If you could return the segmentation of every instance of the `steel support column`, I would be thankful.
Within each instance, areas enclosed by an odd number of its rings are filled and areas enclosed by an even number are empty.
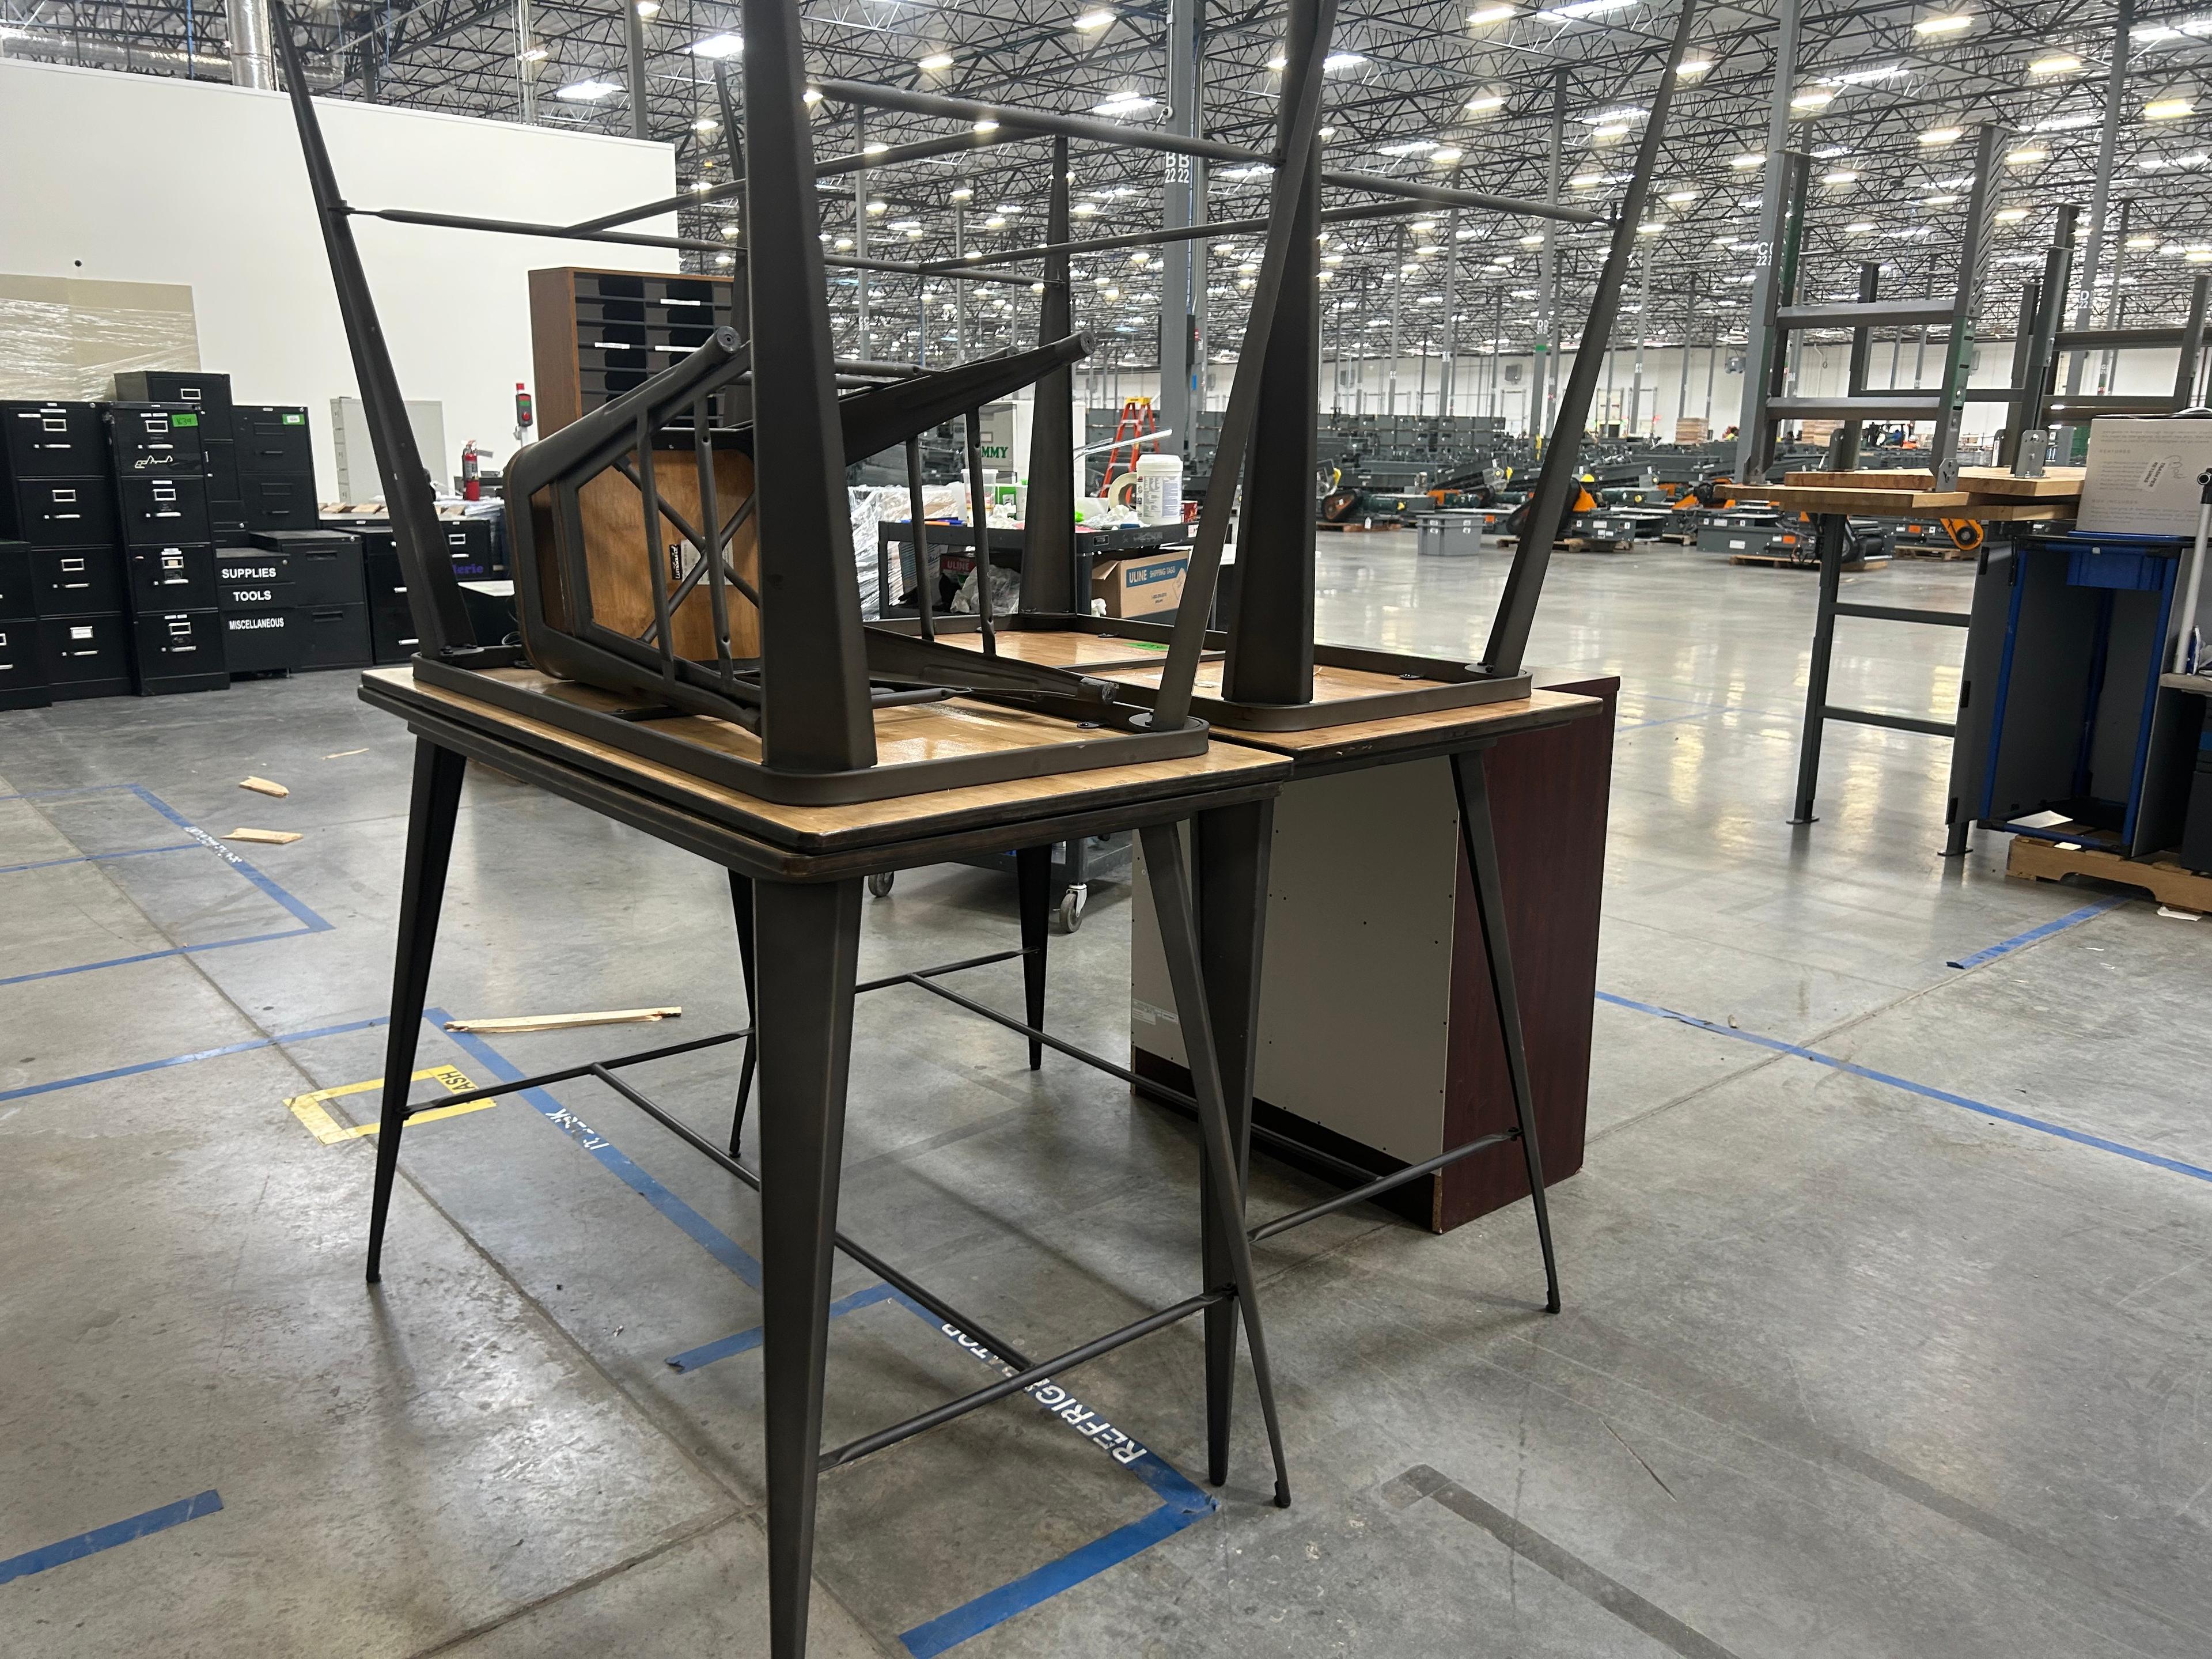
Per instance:
[[[1777,309],[1775,289],[1778,279],[1785,193],[1785,155],[1803,0],[1776,0],[1777,40],[1757,247],[1746,319],[1747,355],[1737,437],[1735,477],[1752,482],[1753,467],[1760,461],[1764,429],[1763,408],[1777,343],[1771,321]]]
[[[1192,319],[1194,284],[1192,245],[1185,240],[1163,244],[1160,280],[1159,365],[1159,424],[1173,432],[1173,442],[1189,467],[1194,453]],[[1169,0],[1166,48],[1169,130],[1194,138],[1200,135],[1197,22],[1201,0]],[[1161,224],[1164,230],[1183,230],[1194,224],[1193,157],[1168,153],[1162,157]],[[1202,270],[1194,285],[1203,288]]]

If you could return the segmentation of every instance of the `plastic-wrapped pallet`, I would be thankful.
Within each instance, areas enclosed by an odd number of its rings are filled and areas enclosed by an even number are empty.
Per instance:
[[[853,550],[864,618],[875,619],[880,615],[876,556],[878,522],[886,516],[884,498],[897,492],[878,487],[848,487]]]

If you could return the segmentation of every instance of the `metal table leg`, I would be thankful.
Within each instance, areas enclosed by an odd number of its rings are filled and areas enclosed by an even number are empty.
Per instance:
[[[1484,750],[1477,749],[1454,754],[1451,763],[1459,801],[1462,842],[1472,872],[1480,928],[1506,1059],[1547,1282],[1547,1312],[1559,1312],[1561,1299],[1524,1046],[1493,825],[1487,792]]]
[[[1046,844],[1017,850],[1015,859],[1027,1021],[1032,1030],[1043,1028],[1049,925],[1052,846]],[[1042,1045],[1034,1036],[1029,1041],[1029,1063],[1031,1070],[1041,1069]]]
[[[368,1283],[380,1281],[381,1249],[396,1171],[453,836],[465,764],[463,755],[417,738],[391,1004],[366,1268]]]
[[[1248,1187],[1261,962],[1274,803],[1265,801],[1200,813],[1194,821],[1200,947],[1210,1018],[1216,1042],[1235,1170],[1237,1208],[1242,1212]],[[1218,1486],[1226,1483],[1233,1400],[1237,1325],[1231,1308],[1217,1304],[1204,1313],[1209,1482]],[[1209,1173],[1202,1169],[1200,1200],[1204,1275],[1208,1285],[1222,1284],[1231,1273]]]
[[[1216,1238],[1235,1289],[1274,1464],[1277,1506],[1289,1507],[1290,1487],[1244,1222],[1243,1192],[1234,1173],[1241,1167],[1237,1143],[1230,1121],[1193,909],[1186,882],[1184,847],[1178,825],[1155,825],[1140,830],[1141,846],[1158,921],[1161,943],[1186,1046],[1202,1139],[1201,1176],[1203,1190],[1209,1198]],[[1208,1290],[1218,1284],[1209,1276]]]
[[[763,985],[759,1014],[764,1399],[772,1659],[803,1659],[806,1644],[831,1273],[858,955],[861,883],[854,879],[818,884],[763,883],[756,894],[756,922],[761,949],[778,969]]]
[[[1814,516],[1820,569],[1815,631],[1813,642],[1794,813],[1789,823],[1807,825],[1817,821],[1814,810],[1824,728],[1846,521],[1840,514],[1823,514]]]

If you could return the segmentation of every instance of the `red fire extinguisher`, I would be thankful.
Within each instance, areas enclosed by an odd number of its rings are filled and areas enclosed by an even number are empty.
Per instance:
[[[472,440],[465,443],[461,455],[462,472],[462,493],[465,499],[472,501],[481,499],[481,486],[478,453]]]

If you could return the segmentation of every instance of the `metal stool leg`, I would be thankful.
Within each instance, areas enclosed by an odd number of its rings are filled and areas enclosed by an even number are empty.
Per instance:
[[[1523,1149],[1547,1284],[1547,1312],[1559,1312],[1561,1297],[1530,1086],[1482,750],[1461,751],[1451,757],[1459,802],[1462,839],[1473,875],[1480,927],[1506,1058],[1520,1138]]]
[[[1824,732],[1846,521],[1839,514],[1824,514],[1814,516],[1815,535],[1820,568],[1815,628],[1809,665],[1806,709],[1802,730],[1799,767],[1792,824],[1805,825],[1818,821],[1814,811]]]
[[[366,1268],[368,1283],[380,1282],[381,1252],[415,1060],[465,766],[464,756],[417,738],[392,994]]]
[[[815,884],[763,883],[756,893],[756,921],[763,953],[778,967],[763,985],[759,1018],[764,1394],[771,1639],[773,1659],[801,1659],[805,1651],[833,1251],[852,1027],[862,886],[858,879]]]
[[[753,884],[750,878],[732,869],[728,873],[747,1008],[747,1022],[756,1027],[756,1036],[747,1038],[742,1059],[729,1140],[729,1153],[733,1158],[738,1155],[741,1133],[757,1062],[758,1006]]]
[[[1194,821],[1195,897],[1201,959],[1235,1162],[1237,1203],[1241,1210],[1247,1193],[1260,985],[1273,802],[1265,801],[1200,813]],[[1226,1482],[1232,1413],[1237,1337],[1237,1312],[1226,1304],[1216,1304],[1204,1311],[1209,1483],[1218,1486]],[[1211,1164],[1201,1168],[1201,1221],[1205,1281],[1212,1285],[1227,1280],[1231,1269],[1212,1189]]]
[[[1183,845],[1176,825],[1146,826],[1139,833],[1165,959],[1193,1080],[1193,1092],[1200,1126],[1201,1171],[1210,1169],[1213,1212],[1240,1310],[1276,1474],[1275,1503],[1287,1508],[1291,1498],[1236,1170],[1238,1164],[1224,1102],[1187,880]]]
[[[1018,849],[1015,854],[1025,996],[1026,1022],[1032,1030],[1043,1030],[1047,972],[1047,948],[1049,928],[1052,847],[1048,844]],[[1034,1036],[1029,1042],[1030,1069],[1041,1069],[1042,1043]]]

